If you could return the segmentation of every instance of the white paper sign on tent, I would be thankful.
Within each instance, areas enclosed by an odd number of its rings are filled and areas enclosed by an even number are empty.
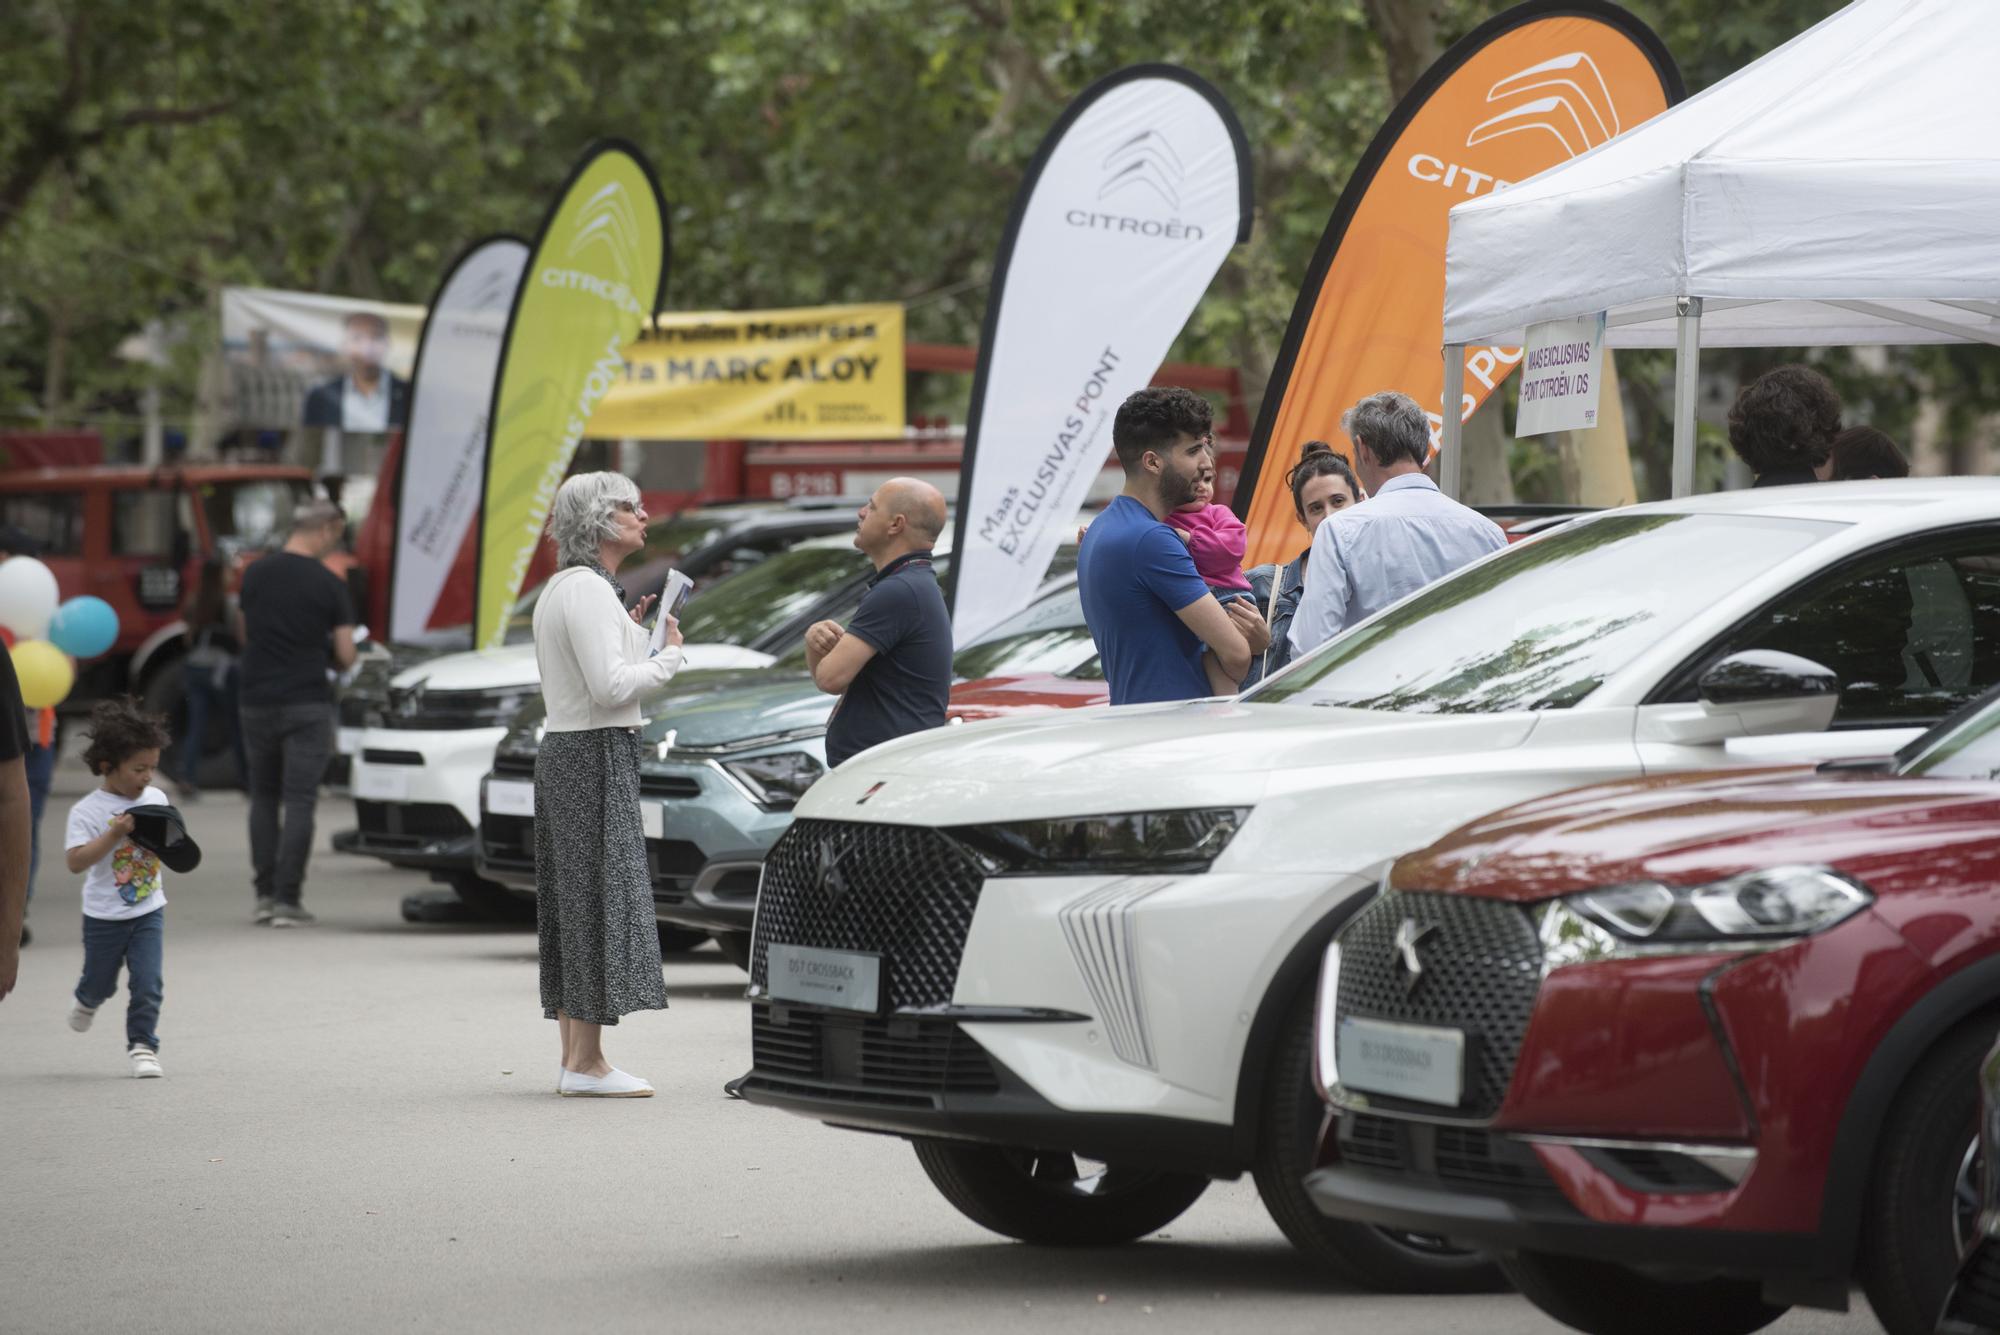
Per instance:
[[[1593,429],[1598,423],[1598,407],[1603,368],[1603,344],[1607,315],[1601,313],[1579,319],[1542,322],[1528,327],[1521,373],[1515,436],[1524,437],[1559,431]]]

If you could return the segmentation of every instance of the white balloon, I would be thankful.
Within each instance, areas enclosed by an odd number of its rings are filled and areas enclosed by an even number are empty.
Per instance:
[[[0,563],[0,625],[11,631],[18,640],[35,640],[45,636],[50,621],[59,603],[60,595],[56,578],[45,564],[31,556],[13,556]]]

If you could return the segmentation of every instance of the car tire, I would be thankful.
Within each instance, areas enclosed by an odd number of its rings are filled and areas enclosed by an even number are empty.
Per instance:
[[[458,898],[480,918],[504,922],[528,922],[536,919],[533,899],[519,896],[501,885],[470,872],[452,873],[449,885]]]
[[[1904,1082],[1877,1144],[1863,1220],[1859,1273],[1871,1307],[1889,1335],[1931,1335],[1957,1269],[1959,1241],[1953,1226],[1953,1210],[1969,1148],[1977,1134],[1979,1110],[1978,1068],[1993,1045],[1995,1024],[1990,1020],[1960,1026],[1938,1043]]]
[[[1187,1210],[1209,1185],[1204,1176],[1108,1165],[1088,1178],[1079,1171],[1076,1158],[1066,1153],[1017,1149],[962,1142],[920,1139],[912,1142],[921,1165],[939,1191],[961,1214],[990,1231],[1029,1243],[1054,1246],[1101,1246],[1130,1242],[1167,1225]]]
[[[679,954],[693,951],[710,938],[706,931],[663,923],[658,923],[657,929],[660,948],[663,954]]]
[[[1303,1184],[1312,1169],[1325,1110],[1313,1077],[1314,989],[1308,985],[1290,1004],[1272,1057],[1261,1101],[1253,1177],[1266,1210],[1287,1238],[1313,1264],[1352,1284],[1382,1292],[1446,1294],[1503,1291],[1509,1286],[1497,1262],[1488,1255],[1435,1238],[1326,1217],[1317,1210]]]
[[[726,959],[744,972],[749,972],[751,961],[751,933],[739,931],[723,931],[713,933],[713,938]]]
[[[1501,1265],[1509,1279],[1543,1314],[1589,1335],[1748,1335],[1775,1322],[1789,1309],[1764,1302],[1758,1280],[1722,1278],[1681,1282],[1659,1280],[1614,1263],[1525,1251],[1503,1258]]]

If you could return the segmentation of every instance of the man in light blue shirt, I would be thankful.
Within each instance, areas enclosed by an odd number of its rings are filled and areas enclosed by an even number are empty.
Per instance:
[[[1503,531],[1491,520],[1445,496],[1423,470],[1430,448],[1429,423],[1422,409],[1406,395],[1386,391],[1367,397],[1343,414],[1342,427],[1355,446],[1354,467],[1370,499],[1326,518],[1316,530],[1307,564],[1303,593],[1288,634],[1295,659],[1392,603],[1455,570],[1506,545]]]

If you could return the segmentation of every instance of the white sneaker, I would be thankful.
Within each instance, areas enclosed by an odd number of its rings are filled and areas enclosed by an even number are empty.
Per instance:
[[[581,1074],[565,1069],[561,1077],[559,1091],[563,1097],[637,1098],[651,1097],[655,1092],[652,1086],[643,1079],[614,1068],[606,1076],[598,1077]]]
[[[69,1028],[80,1033],[88,1031],[93,1022],[96,1008],[85,1007],[78,1001],[73,1007],[68,1017]]]
[[[156,1052],[150,1048],[135,1045],[128,1052],[132,1067],[133,1078],[159,1078],[164,1074]]]

